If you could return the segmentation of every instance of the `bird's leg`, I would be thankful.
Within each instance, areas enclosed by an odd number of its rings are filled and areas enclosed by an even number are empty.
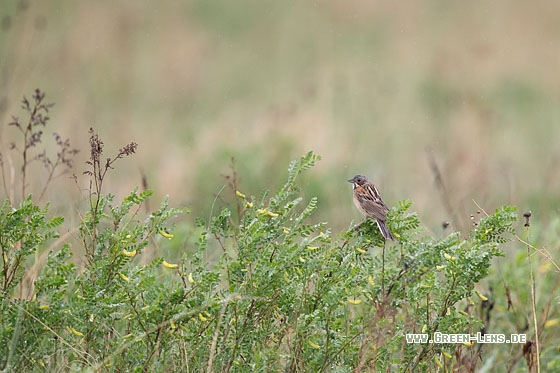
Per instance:
[[[357,224],[353,227],[353,230],[357,230],[367,219],[367,216],[363,221]]]
[[[385,251],[386,241],[384,241],[382,251],[382,267],[381,282],[382,290],[383,302],[386,295],[385,294],[385,289],[384,285],[385,285],[384,279],[385,271]]]

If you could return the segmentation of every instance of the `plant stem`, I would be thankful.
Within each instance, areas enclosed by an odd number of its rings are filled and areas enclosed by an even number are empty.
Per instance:
[[[536,308],[535,281],[533,273],[533,268],[530,249],[530,245],[527,245],[527,252],[529,264],[530,279],[531,297],[531,305],[532,309],[533,319],[535,338],[536,359],[537,369],[537,373],[540,373],[539,343],[538,328],[538,323],[537,319]],[[529,226],[526,229],[526,241],[529,242]]]

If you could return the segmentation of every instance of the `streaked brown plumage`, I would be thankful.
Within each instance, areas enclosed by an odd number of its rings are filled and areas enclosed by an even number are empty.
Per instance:
[[[353,184],[353,200],[358,210],[368,218],[368,217],[376,220],[378,226],[384,238],[389,239],[394,241],[394,238],[386,225],[386,215],[389,210],[382,200],[378,190],[372,182],[366,177],[362,175],[357,175],[347,181]]]

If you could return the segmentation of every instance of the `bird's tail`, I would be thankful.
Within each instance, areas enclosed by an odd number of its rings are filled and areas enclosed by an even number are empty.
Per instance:
[[[385,222],[379,220],[375,220],[377,221],[377,224],[383,236],[386,240],[390,240],[395,241],[395,240],[389,229],[386,225]]]

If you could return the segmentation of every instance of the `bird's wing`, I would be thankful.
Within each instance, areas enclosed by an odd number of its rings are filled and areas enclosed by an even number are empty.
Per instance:
[[[389,210],[380,197],[379,193],[376,188],[373,184],[367,184],[359,188],[361,189],[356,192],[356,197],[368,216],[384,222],[386,219],[386,215]]]

